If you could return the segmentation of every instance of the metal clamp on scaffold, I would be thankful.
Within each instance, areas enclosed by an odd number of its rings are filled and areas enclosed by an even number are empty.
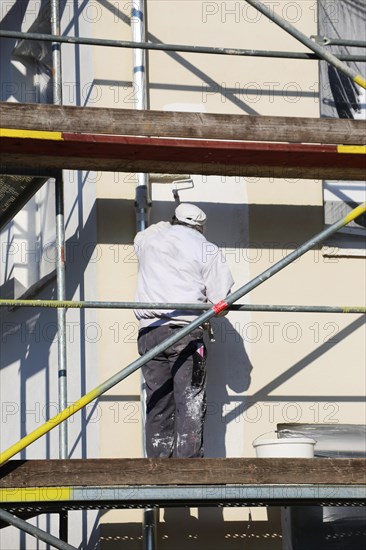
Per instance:
[[[222,312],[227,309],[229,305],[225,300],[221,300],[221,301],[214,305],[213,308],[212,308],[216,315],[217,316]]]

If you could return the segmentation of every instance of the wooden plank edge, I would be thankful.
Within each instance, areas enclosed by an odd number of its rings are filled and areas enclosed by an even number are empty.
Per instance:
[[[268,458],[254,459],[249,458],[217,459],[207,459],[89,459],[10,461],[0,469],[0,488],[23,487],[46,487],[132,485],[183,485],[256,484],[295,484],[300,486],[309,484],[336,485],[366,485],[366,459],[332,459]]]
[[[321,167],[298,167],[254,165],[241,166],[229,164],[215,164],[180,162],[174,162],[167,160],[161,161],[130,159],[110,159],[87,157],[27,155],[20,153],[0,153],[0,165],[11,168],[38,169],[50,170],[63,169],[134,173],[138,172],[151,173],[163,173],[176,174],[187,173],[199,175],[211,175],[233,177],[264,178],[307,179],[319,180],[324,179],[350,180],[365,181],[365,170],[361,167],[339,167],[335,166]]]

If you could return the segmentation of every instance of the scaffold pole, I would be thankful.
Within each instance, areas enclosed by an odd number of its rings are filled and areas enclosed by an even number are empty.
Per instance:
[[[137,302],[92,301],[44,300],[22,299],[0,299],[0,307],[7,307],[11,309],[19,307],[49,308],[86,309],[139,309],[144,310],[148,309],[196,311],[205,311],[211,308],[213,304],[203,303]],[[313,313],[366,314],[366,306],[328,306],[308,305],[272,305],[250,304],[233,304],[227,309],[230,311],[249,312],[251,311],[256,312]]]
[[[138,48],[142,50],[189,53],[252,57],[288,59],[311,60],[318,60],[322,57],[315,53],[266,50],[242,49],[204,46],[143,42],[125,41],[84,37],[58,36],[50,34],[0,30],[0,38],[15,38],[24,40],[28,40],[54,42],[78,45],[84,45],[110,47],[133,49]],[[339,59],[343,61],[365,61],[366,55],[348,54],[340,54]]]
[[[35,526],[30,524],[24,520],[4,510],[0,509],[0,519],[8,524],[18,528],[27,533],[31,535],[37,539],[46,543],[59,550],[77,550],[75,547],[59,539]]]

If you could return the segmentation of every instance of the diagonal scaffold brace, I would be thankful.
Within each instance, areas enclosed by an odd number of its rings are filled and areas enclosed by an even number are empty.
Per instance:
[[[136,371],[157,355],[207,321],[225,311],[240,298],[247,294],[317,245],[360,216],[366,213],[366,202],[354,209],[342,219],[322,231],[258,276],[231,294],[226,298],[200,315],[196,319],[141,357],[83,396],[77,401],[63,410],[45,423],[0,454],[0,465],[5,463],[19,452],[63,422],[107,391]]]
[[[10,513],[5,510],[0,509],[0,519],[8,524],[18,528],[34,537],[38,540],[45,542],[51,546],[60,550],[76,550],[78,549],[61,540],[33,525],[14,515]]]
[[[273,8],[267,6],[258,0],[244,0],[249,4],[255,8],[264,15],[311,50],[321,58],[329,63],[346,75],[363,88],[366,89],[366,79],[330,52],[323,46],[308,37],[293,25],[274,12]]]

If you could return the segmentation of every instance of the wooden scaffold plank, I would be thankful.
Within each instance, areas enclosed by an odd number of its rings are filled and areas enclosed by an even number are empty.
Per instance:
[[[2,166],[36,169],[69,169],[103,171],[161,173],[188,173],[195,174],[258,177],[328,179],[345,179],[364,180],[366,176],[366,146],[345,146],[310,144],[285,144],[281,143],[180,139],[153,137],[117,136],[60,132],[1,129],[0,134],[0,162]]]
[[[275,142],[333,144],[366,145],[366,122],[360,120],[293,117],[255,116],[236,114],[221,114],[136,110],[109,108],[61,106],[57,105],[11,103],[3,102],[0,105],[0,114],[1,126],[5,128],[98,134],[169,137],[203,139],[233,140]]]
[[[10,461],[0,468],[0,488],[51,487],[129,485],[137,486],[152,485],[198,485],[242,484],[251,485],[271,484],[284,485],[292,484],[351,485],[366,485],[366,459],[348,459],[254,458],[208,458],[205,459],[102,459],[42,460]]]

